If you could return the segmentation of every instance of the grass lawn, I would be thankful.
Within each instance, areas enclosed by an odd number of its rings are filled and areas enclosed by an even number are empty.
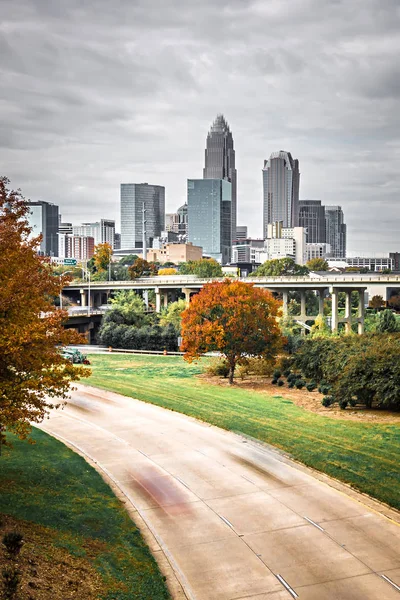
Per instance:
[[[76,598],[114,600],[128,600],[135,598],[146,600],[158,600],[170,598],[161,574],[138,530],[112,492],[99,475],[84,459],[44,432],[34,429],[32,437],[37,443],[32,445],[12,437],[14,449],[3,448],[0,458],[0,533],[17,530],[23,534],[26,541],[21,552],[19,565],[23,574],[19,598]],[[0,565],[4,566],[6,558],[0,548]]]
[[[289,400],[253,391],[210,384],[195,375],[201,373],[202,365],[189,365],[180,357],[172,356],[114,355],[91,355],[93,375],[84,383],[107,389],[195,417],[225,429],[243,433],[273,445],[284,450],[303,463],[350,484],[355,488],[400,509],[400,427],[395,424],[360,423],[344,419],[334,419],[316,414],[299,407]]]

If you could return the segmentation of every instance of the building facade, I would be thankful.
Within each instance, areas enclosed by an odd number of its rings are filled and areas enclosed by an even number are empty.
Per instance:
[[[277,259],[288,257],[293,259],[298,265],[304,265],[306,261],[306,233],[304,227],[296,227],[284,228],[282,222],[277,221],[267,225],[267,237],[265,241],[265,248],[268,255],[268,260]]]
[[[263,239],[255,239],[248,238],[239,240],[237,240],[233,243],[232,250],[232,261],[234,264],[239,263],[261,263],[265,253],[265,244]]]
[[[237,226],[236,229],[236,240],[243,240],[248,239],[248,227],[246,226]]]
[[[326,243],[325,207],[322,204],[320,200],[301,200],[299,203],[299,226],[304,227],[306,230],[307,243]]]
[[[284,227],[297,227],[299,223],[299,185],[300,181],[299,162],[297,159],[293,159],[290,152],[282,151],[272,153],[269,159],[264,161],[263,174],[263,229],[265,238],[268,224],[278,221],[282,222]]]
[[[110,244],[113,249],[115,246],[115,220],[101,219],[100,221],[92,223],[84,223],[78,226],[73,226],[72,230],[73,236],[93,237],[95,244],[106,243]]]
[[[344,215],[341,206],[325,206],[326,237],[326,242],[331,246],[330,257],[335,258],[341,258],[346,257],[346,250],[347,236],[346,225],[344,221]]]
[[[306,260],[308,261],[315,258],[321,258],[326,259],[327,256],[329,256],[331,249],[329,244],[323,243],[306,243]]]
[[[235,165],[235,154],[233,137],[228,124],[223,115],[218,115],[213,123],[207,136],[205,154],[205,166],[203,170],[203,179],[221,179],[226,180],[231,183],[231,192],[232,196],[231,203],[231,244],[236,238],[237,214],[237,173]]]
[[[95,246],[95,239],[91,236],[77,236],[65,234],[59,234],[59,258],[74,258],[79,261],[86,261],[93,257]]]
[[[154,248],[148,251],[147,256],[147,260],[152,261],[159,262],[162,264],[169,262],[176,264],[190,261],[199,260],[203,257],[203,252],[202,248],[189,243],[185,244],[176,243],[170,244],[163,244],[158,250]]]
[[[145,212],[146,247],[151,247],[154,238],[160,236],[162,231],[165,230],[165,190],[164,186],[152,185],[145,183],[138,184],[132,183],[121,184],[121,248],[143,248],[143,208]]]
[[[188,242],[192,244],[203,248],[203,254],[210,256],[222,264],[230,263],[231,256],[231,237],[232,233],[231,220],[231,183],[225,179],[198,179],[188,179]]]
[[[26,202],[29,209],[27,216],[27,220],[31,229],[31,237],[43,236],[37,251],[47,256],[58,256],[58,239],[59,217],[59,208],[57,205],[43,201],[37,201],[35,202]]]

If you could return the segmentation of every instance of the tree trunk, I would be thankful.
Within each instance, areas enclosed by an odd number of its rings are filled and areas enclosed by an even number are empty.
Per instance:
[[[234,382],[234,373],[236,365],[236,361],[235,359],[231,359],[230,361],[229,359],[229,367],[230,365],[228,379],[229,379],[229,383],[231,386]]]

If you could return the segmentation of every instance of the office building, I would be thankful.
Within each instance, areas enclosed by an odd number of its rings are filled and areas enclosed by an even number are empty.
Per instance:
[[[203,170],[203,179],[221,179],[226,180],[231,183],[231,192],[232,196],[231,203],[231,244],[236,238],[237,214],[237,173],[235,165],[235,154],[233,137],[229,127],[223,115],[219,114],[213,123],[207,136],[205,154],[205,166]]]
[[[291,258],[299,265],[304,265],[306,261],[306,233],[304,227],[296,227],[284,228],[282,222],[277,221],[267,225],[267,237],[265,240],[265,248],[268,255],[268,260],[284,258],[286,257]]]
[[[390,253],[386,256],[374,257],[345,257],[327,258],[327,261],[330,267],[336,267],[342,269],[351,268],[376,272],[380,272],[384,270],[395,270],[395,260]]]
[[[59,234],[59,258],[74,258],[80,261],[86,261],[93,257],[94,253],[95,243],[93,236],[77,236],[65,234]]]
[[[246,226],[237,226],[236,229],[236,240],[243,240],[248,239],[248,227]]]
[[[264,161],[263,174],[263,229],[265,238],[268,224],[278,221],[283,223],[283,227],[297,227],[299,223],[299,184],[300,180],[299,163],[297,159],[293,159],[289,152],[281,151],[272,153],[269,159]]]
[[[114,249],[117,250],[121,248],[121,234],[119,233],[115,233],[114,238]]]
[[[331,249],[329,244],[323,243],[306,243],[306,261],[308,261],[315,258],[319,258],[326,259],[327,256],[329,256]]]
[[[188,242],[203,248],[203,254],[210,256],[224,265],[230,262],[231,254],[231,238],[232,234],[231,221],[231,206],[232,188],[231,183],[223,179],[188,179]]]
[[[252,264],[265,262],[269,258],[265,258],[265,243],[263,239],[257,239],[245,238],[247,239],[236,240],[232,246],[232,263],[236,264],[239,263],[252,263]]]
[[[299,226],[305,228],[306,230],[307,243],[326,243],[325,209],[320,200],[301,200],[299,203]]]
[[[115,220],[101,219],[100,221],[92,223],[84,223],[78,226],[73,226],[72,230],[73,236],[93,237],[95,245],[102,243],[109,243],[113,249],[114,248],[115,242]]]
[[[131,248],[143,248],[143,210],[145,210],[146,247],[151,247],[154,238],[160,236],[161,232],[165,230],[165,188],[162,186],[145,183],[138,184],[132,183],[121,184],[121,245],[122,249]]]
[[[62,217],[63,216],[59,215],[59,223],[58,230],[59,234],[63,234],[72,235],[73,231],[73,227],[72,223],[68,222],[62,222]]]
[[[43,201],[36,201],[34,202],[27,202],[29,209],[27,216],[27,220],[32,231],[30,237],[36,237],[42,234],[42,240],[37,250],[42,254],[48,256],[58,256],[58,238],[59,216],[59,206]]]
[[[341,258],[346,257],[346,225],[344,222],[344,215],[341,206],[325,206],[326,239],[326,243],[330,245],[331,249],[330,253],[330,257],[335,258]]]
[[[179,264],[185,262],[199,260],[203,257],[203,251],[201,247],[195,246],[190,243],[186,244],[176,243],[167,243],[160,246],[160,248],[154,248],[148,251],[146,260],[158,262],[161,264],[168,262]]]
[[[187,203],[186,203],[180,207],[179,207],[176,213],[167,213],[165,217],[165,227],[166,231],[174,232],[180,236],[180,241],[186,241],[187,235]]]

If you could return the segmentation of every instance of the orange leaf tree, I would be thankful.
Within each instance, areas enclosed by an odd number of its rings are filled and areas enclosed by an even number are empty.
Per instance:
[[[226,359],[229,365],[229,382],[233,383],[234,372],[237,364],[244,364],[248,357],[272,358],[280,351],[283,341],[277,321],[280,304],[268,291],[243,282],[227,280],[223,282],[216,282],[205,285],[200,292],[192,300],[190,306],[182,313],[182,349],[185,353],[184,357],[189,363],[209,351],[220,352]]]
[[[68,275],[55,276],[50,267],[48,258],[36,255],[40,238],[30,238],[31,231],[26,220],[28,208],[19,191],[8,190],[9,179],[0,176],[0,425],[13,431],[21,437],[26,437],[30,430],[30,422],[40,422],[53,406],[51,399],[57,397],[57,402],[66,398],[71,381],[90,374],[87,369],[75,366],[61,356],[57,346],[81,342],[82,338],[74,330],[65,330],[62,324],[68,314],[64,311],[56,310],[53,299],[58,296],[63,286],[69,279]],[[1,433],[0,447],[5,438]]]

